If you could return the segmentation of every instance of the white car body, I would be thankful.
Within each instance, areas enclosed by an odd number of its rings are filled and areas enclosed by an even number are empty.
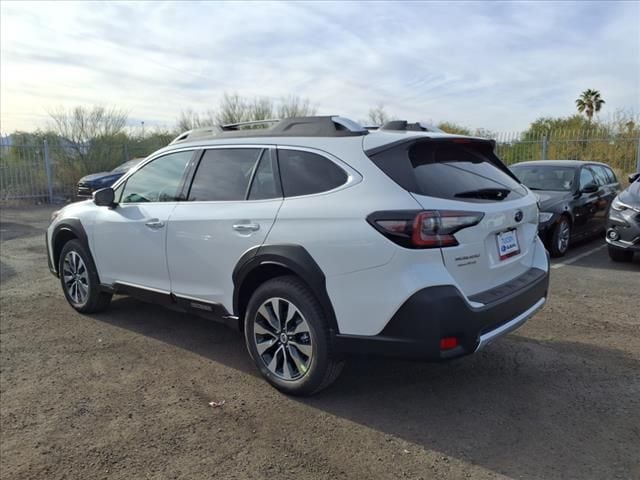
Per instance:
[[[543,273],[543,290],[490,331],[480,332],[460,354],[471,353],[489,339],[517,327],[545,303],[549,267],[547,253],[537,234],[538,212],[536,196],[525,188],[517,199],[491,202],[477,202],[428,196],[408,192],[377,166],[366,153],[392,143],[460,138],[456,136],[426,131],[377,131],[365,135],[343,136],[301,136],[215,137],[177,142],[151,155],[112,186],[116,192],[148,164],[168,153],[180,151],[198,152],[211,149],[258,148],[277,156],[287,150],[311,152],[331,161],[345,172],[347,180],[336,188],[315,194],[257,200],[120,203],[111,207],[98,206],[90,200],[72,204],[61,210],[49,226],[47,238],[50,266],[58,274],[60,246],[56,239],[60,231],[81,224],[102,285],[111,291],[144,290],[184,301],[195,310],[221,311],[224,318],[242,323],[243,308],[239,306],[234,274],[243,258],[260,246],[302,246],[324,275],[327,297],[335,316],[334,333],[340,345],[381,336],[392,319],[410,298],[425,289],[445,286],[456,290],[469,312],[482,312],[487,306],[479,299],[486,292],[509,286],[509,282],[535,270]],[[412,249],[399,246],[376,230],[366,219],[373,211],[411,211],[432,210],[481,212],[482,220],[455,233],[458,245],[441,248]],[[509,229],[516,231],[520,252],[501,261],[496,244],[496,235]],[[519,288],[512,288],[509,295],[515,295]],[[428,324],[429,311],[423,313]]]

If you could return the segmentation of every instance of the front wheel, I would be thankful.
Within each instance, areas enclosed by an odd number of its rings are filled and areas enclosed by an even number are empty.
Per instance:
[[[563,215],[553,229],[550,241],[550,245],[549,252],[552,257],[560,257],[565,255],[569,247],[571,232],[571,226],[569,220]]]
[[[245,339],[248,350],[260,372],[270,384],[284,393],[301,396],[314,394],[330,385],[339,375],[345,362],[333,351],[327,322],[320,304],[307,285],[296,276],[284,276],[267,281],[254,292],[247,307],[245,318]]]
[[[59,266],[59,272],[62,289],[68,302],[73,308],[82,313],[93,313],[105,309],[110,303],[112,295],[101,290],[96,269],[92,259],[85,247],[77,240],[70,240],[63,247],[60,255]]]
[[[631,262],[633,258],[633,252],[620,249],[614,247],[608,246],[608,252],[609,256],[613,261],[618,262]]]

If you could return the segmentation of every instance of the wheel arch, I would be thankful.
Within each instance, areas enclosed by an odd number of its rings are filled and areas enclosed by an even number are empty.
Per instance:
[[[79,219],[71,219],[65,220],[55,227],[52,237],[52,248],[54,268],[59,269],[60,255],[64,246],[68,241],[76,239],[82,243],[90,256],[91,254],[89,247],[87,235]]]
[[[290,244],[292,245],[268,245],[256,247],[244,253],[237,263],[233,273],[234,290],[233,295],[233,313],[240,318],[239,325],[243,327],[243,319],[249,299],[256,288],[267,280],[285,275],[295,275],[310,288],[320,303],[330,328],[332,335],[339,333],[335,313],[327,292],[325,275],[313,258],[303,246]]]

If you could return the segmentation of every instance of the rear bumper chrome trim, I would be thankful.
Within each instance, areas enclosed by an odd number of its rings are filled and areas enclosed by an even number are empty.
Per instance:
[[[532,306],[524,312],[506,323],[480,336],[478,345],[475,351],[476,352],[498,338],[518,328],[539,310],[546,303],[546,297],[543,297]]]

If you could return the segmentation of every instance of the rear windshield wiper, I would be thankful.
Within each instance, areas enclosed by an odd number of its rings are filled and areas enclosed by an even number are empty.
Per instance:
[[[506,198],[512,191],[508,189],[494,188],[485,188],[483,189],[474,190],[463,192],[457,193],[453,196],[461,198],[477,198],[481,199],[502,200]]]

